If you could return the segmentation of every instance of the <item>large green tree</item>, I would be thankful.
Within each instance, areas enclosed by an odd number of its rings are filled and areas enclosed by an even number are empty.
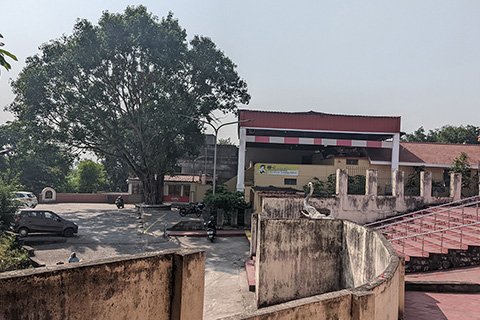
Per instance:
[[[456,126],[446,125],[442,127],[433,130],[429,130],[427,134],[422,126],[412,133],[406,134],[402,139],[403,141],[414,142],[425,142],[448,143],[460,143],[475,144],[479,143],[478,138],[480,134],[480,127],[475,126],[471,125],[461,126]]]
[[[163,199],[163,176],[171,171],[179,157],[189,153],[195,153],[203,141],[201,120],[212,121],[212,112],[216,110],[226,112],[235,111],[239,103],[249,103],[246,83],[237,75],[235,64],[207,37],[195,36],[189,43],[185,32],[171,13],[161,20],[151,15],[144,6],[127,8],[123,14],[104,12],[97,26],[86,20],[79,20],[74,27],[73,34],[50,42],[41,46],[41,54],[28,58],[24,69],[13,85],[16,98],[9,108],[20,120],[50,131],[51,137],[79,148],[89,149],[100,155],[118,158],[131,168],[132,172],[143,182],[145,201],[149,203],[160,203]]]
[[[102,165],[91,160],[84,160],[79,163],[78,168],[78,192],[85,193],[89,193],[98,191],[104,187],[105,181],[105,173],[103,165]]]
[[[18,184],[27,190],[39,194],[44,187],[49,186],[58,189],[65,183],[65,177],[73,164],[75,157],[66,146],[61,146],[47,142],[48,138],[47,133],[43,134],[36,128],[23,124],[17,121],[0,126],[0,149],[9,150],[0,156],[0,177],[5,183],[12,184]]]

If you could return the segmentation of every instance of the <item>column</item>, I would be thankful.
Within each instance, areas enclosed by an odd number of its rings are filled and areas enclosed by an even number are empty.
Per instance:
[[[423,171],[421,172],[420,173],[420,194],[424,199],[424,203],[429,204],[427,203],[431,203],[432,185],[432,173],[428,171]]]
[[[368,196],[376,196],[377,194],[377,170],[369,169],[370,170],[366,170],[366,190],[365,194]]]
[[[395,171],[399,170],[399,163],[400,137],[400,133],[395,133],[393,136],[393,145],[392,152],[391,169],[392,173]]]
[[[246,128],[244,128],[240,127],[239,138],[238,164],[237,175],[237,191],[239,191],[244,192],[245,188],[244,182],[245,176],[245,164],[246,142]]]
[[[461,191],[462,181],[462,177],[460,173],[454,173],[452,172],[450,176],[450,195],[453,199],[453,201],[457,201],[461,199]]]

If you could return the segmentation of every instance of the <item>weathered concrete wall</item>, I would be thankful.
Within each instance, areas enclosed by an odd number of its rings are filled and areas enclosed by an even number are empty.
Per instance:
[[[305,297],[338,290],[340,282],[339,259],[342,255],[342,221],[314,220],[303,219],[295,220],[276,220],[260,218],[257,237],[256,272],[256,298],[258,307],[263,307]]]
[[[92,193],[88,194],[86,193],[56,193],[56,201],[45,201],[40,197],[39,199],[40,203],[111,203],[113,204],[116,198],[121,194],[126,204],[127,203],[133,203],[131,198],[132,196],[125,193]]]
[[[388,242],[378,233],[351,222],[339,220],[277,219],[267,219],[260,213],[257,235],[256,285],[258,305],[269,305],[254,312],[226,318],[224,320],[246,319],[250,320],[305,319],[370,320],[396,319],[403,317],[404,305],[404,268],[402,262]],[[300,297],[313,292],[320,293],[304,299]],[[270,305],[282,300],[287,302]],[[334,289],[334,292],[321,293]]]
[[[203,297],[205,253],[191,250],[178,250],[136,255],[90,263],[78,263],[39,270],[31,269],[4,273],[0,274],[0,318],[13,320],[20,319],[166,319],[201,319],[203,312]]]
[[[311,198],[308,203],[318,209],[327,209],[336,218],[349,220],[361,224],[367,223],[397,215],[405,212],[412,211],[425,207],[427,205],[434,205],[448,202],[458,196],[461,184],[461,179],[456,179],[451,188],[451,197],[442,198],[429,196],[405,196],[403,191],[404,189],[404,174],[400,171],[396,171],[394,174],[393,196],[378,196],[372,190],[374,177],[374,173],[370,173],[368,181],[371,185],[367,190],[368,195],[347,195],[348,179],[346,169],[343,170],[337,169],[337,195],[332,198]],[[268,218],[300,218],[303,207],[304,198],[263,198],[262,207],[262,211]],[[431,195],[431,183],[432,175],[428,173],[422,176],[422,193],[429,192]]]

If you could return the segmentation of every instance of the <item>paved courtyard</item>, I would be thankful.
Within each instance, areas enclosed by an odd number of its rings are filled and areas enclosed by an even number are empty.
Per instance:
[[[249,244],[245,237],[216,238],[215,243],[211,243],[204,237],[164,237],[164,230],[181,221],[202,221],[195,216],[180,217],[176,210],[147,213],[145,217],[145,226],[141,229],[134,206],[128,204],[125,209],[118,210],[114,205],[104,204],[42,204],[36,208],[51,210],[65,218],[76,222],[79,226],[79,234],[71,238],[47,235],[30,235],[26,238],[35,250],[35,258],[48,266],[54,266],[59,262],[66,263],[71,252],[76,252],[82,261],[94,261],[102,258],[175,248],[195,248],[206,252],[206,266],[204,308],[204,319],[217,319],[254,309],[254,293],[248,291],[244,265],[244,261],[248,258]],[[442,319],[480,319],[478,303],[479,294],[459,294],[416,292],[406,292],[405,319],[431,320]],[[480,283],[480,267],[423,274],[412,274],[407,276],[407,280],[416,281],[467,281]]]
[[[244,237],[237,237],[217,238],[213,244],[204,237],[164,237],[164,230],[171,227],[180,221],[192,220],[201,221],[202,219],[195,216],[180,217],[176,210],[151,212],[145,215],[146,225],[142,228],[133,205],[127,205],[125,209],[117,209],[114,205],[104,204],[41,204],[37,208],[53,211],[66,219],[76,222],[79,226],[79,234],[71,238],[52,235],[41,235],[35,234],[29,235],[26,239],[35,250],[35,259],[43,263],[48,267],[53,266],[60,262],[66,263],[71,252],[76,252],[78,257],[84,261],[94,261],[103,258],[176,248],[195,248],[206,252],[206,264],[204,310],[204,319],[216,319],[254,309],[254,293],[249,292],[244,267],[244,262],[248,257],[249,247],[248,240]],[[44,240],[52,243],[45,244]]]

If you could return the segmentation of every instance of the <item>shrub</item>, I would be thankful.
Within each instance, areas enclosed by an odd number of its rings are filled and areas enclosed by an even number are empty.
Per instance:
[[[231,212],[235,210],[249,208],[249,204],[245,202],[244,197],[244,193],[237,191],[233,192],[228,190],[223,186],[217,186],[216,188],[215,195],[213,195],[212,189],[207,190],[205,194],[204,201],[205,205],[210,207],[213,209],[222,209],[226,212]]]
[[[0,272],[3,272],[32,267],[31,261],[29,258],[28,251],[20,247],[16,241],[16,236],[14,235],[2,234],[4,235],[0,235]]]

